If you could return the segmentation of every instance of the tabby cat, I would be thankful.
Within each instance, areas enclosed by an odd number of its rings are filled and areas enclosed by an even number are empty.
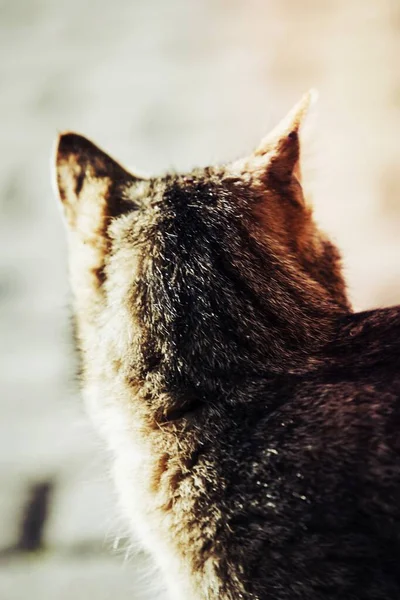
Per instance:
[[[400,600],[400,311],[398,307],[353,314],[347,297],[338,250],[315,225],[311,207],[303,195],[300,171],[300,130],[310,102],[309,93],[249,157],[223,165],[147,179],[130,173],[88,140],[74,133],[61,134],[57,146],[56,176],[68,231],[70,269],[79,346],[82,358],[84,395],[90,411],[113,452],[115,478],[122,505],[135,531],[160,566],[172,600]]]

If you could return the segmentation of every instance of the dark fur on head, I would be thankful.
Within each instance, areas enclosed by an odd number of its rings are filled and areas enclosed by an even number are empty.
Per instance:
[[[337,248],[317,228],[301,187],[299,130],[310,100],[307,96],[248,158],[227,165],[149,180],[130,174],[84,138],[70,133],[60,138],[57,156],[57,177],[69,231],[71,276],[84,369],[84,389],[89,406],[114,451],[116,479],[124,507],[135,528],[163,570],[173,598],[279,600],[334,598],[367,600],[400,597],[400,583],[392,557],[398,556],[399,480],[398,445],[382,435],[397,419],[399,345],[395,334],[400,324],[398,310],[353,316],[346,295]],[[383,331],[387,333],[387,346],[379,340]]]
[[[128,248],[139,247],[136,280],[132,281],[130,314],[140,328],[139,356],[134,356],[131,367],[140,380],[155,375],[162,378],[165,386],[189,386],[198,395],[227,385],[236,372],[239,377],[265,376],[271,373],[302,371],[316,360],[321,346],[331,339],[336,319],[346,311],[347,305],[337,249],[317,232],[305,207],[299,206],[282,185],[277,190],[284,208],[271,206],[271,221],[279,219],[278,225],[286,238],[292,240],[292,224],[310,219],[305,226],[311,229],[303,254],[289,247],[285,239],[277,239],[265,224],[271,199],[265,198],[262,192],[225,169],[210,169],[183,176],[171,176],[151,183],[146,190],[149,200],[146,207],[130,214],[114,227],[108,265],[110,286],[113,286],[113,276]]]

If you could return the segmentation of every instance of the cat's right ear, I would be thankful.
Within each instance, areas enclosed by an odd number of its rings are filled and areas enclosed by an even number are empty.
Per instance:
[[[132,185],[136,178],[127,171],[103,151],[85,137],[70,132],[59,135],[56,146],[55,177],[58,194],[62,203],[67,223],[70,228],[80,230],[84,233],[99,234],[104,227],[105,220],[110,217],[117,216],[127,209],[126,202],[123,198],[122,190]]]
[[[300,158],[301,151],[300,131],[305,121],[310,108],[315,102],[317,95],[316,90],[309,90],[275,128],[271,133],[264,138],[254,152],[246,158],[235,161],[231,167],[233,172],[249,179],[256,185],[262,188],[279,188],[285,191],[292,183],[295,178],[299,183],[301,179]]]

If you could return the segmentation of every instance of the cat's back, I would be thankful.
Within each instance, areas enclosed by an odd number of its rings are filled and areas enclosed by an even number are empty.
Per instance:
[[[388,308],[368,311],[347,315],[341,321],[338,328],[337,336],[327,349],[325,360],[325,366],[328,371],[352,375],[355,382],[366,375],[377,378],[383,376],[382,385],[390,387],[392,378],[395,380],[399,372],[400,360],[400,305]]]
[[[354,454],[355,462],[363,462],[363,450],[380,459],[389,451],[400,451],[400,377],[400,306],[348,315],[339,322],[336,339],[326,348],[319,366],[299,375],[283,375],[264,382],[253,396],[254,414],[264,413],[255,426],[255,439],[260,439],[261,446],[276,439],[275,447],[282,448],[296,438],[304,450],[306,440],[310,439],[310,448],[320,448],[321,453],[327,456],[337,453]]]
[[[331,597],[372,599],[397,598],[400,582],[395,558],[400,551],[400,307],[349,315],[341,323],[336,340],[327,350],[323,367],[305,374],[281,376],[258,382],[253,381],[243,385],[240,399],[230,417],[224,433],[213,446],[217,479],[225,481],[225,489],[219,500],[225,522],[222,542],[230,559],[239,564],[249,583],[248,589],[258,598],[274,597],[282,599]],[[285,589],[288,580],[292,585]]]

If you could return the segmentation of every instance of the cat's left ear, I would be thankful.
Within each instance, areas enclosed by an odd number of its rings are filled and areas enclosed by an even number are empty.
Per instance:
[[[56,187],[62,203],[67,223],[71,229],[87,230],[87,233],[98,233],[103,226],[106,219],[121,214],[126,208],[121,191],[137,179],[127,171],[106,153],[86,138],[78,134],[69,132],[60,135],[56,147],[56,158],[55,165]]]
[[[242,172],[250,176],[252,180],[269,184],[273,182],[284,185],[290,183],[294,176],[300,181],[301,177],[300,168],[300,131],[304,123],[310,107],[315,101],[317,97],[317,91],[312,90],[305,94],[280,123],[261,142],[254,152],[243,161],[238,161],[237,165],[241,167]]]

